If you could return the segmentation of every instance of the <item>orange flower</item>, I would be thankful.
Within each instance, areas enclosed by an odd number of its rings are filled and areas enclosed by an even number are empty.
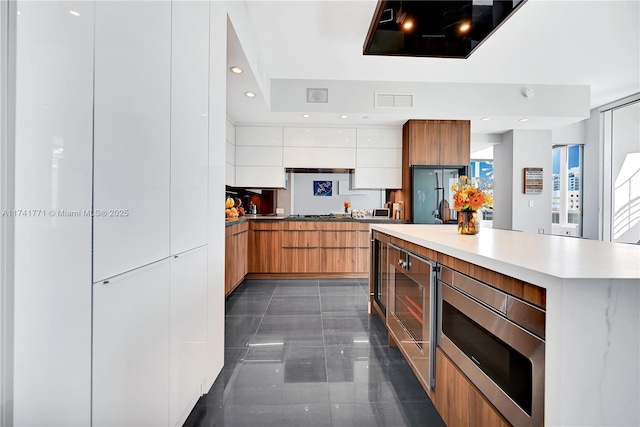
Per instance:
[[[474,210],[476,210],[480,209],[483,205],[485,200],[484,201],[484,196],[480,193],[476,193],[476,194],[470,197],[469,202],[470,207]]]

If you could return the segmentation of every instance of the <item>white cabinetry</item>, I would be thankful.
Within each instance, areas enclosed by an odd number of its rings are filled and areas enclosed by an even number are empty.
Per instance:
[[[21,11],[16,30],[15,188],[15,206],[22,214],[15,215],[14,295],[2,295],[0,299],[13,297],[14,311],[13,347],[3,348],[13,354],[13,395],[12,401],[3,399],[1,413],[10,417],[13,408],[13,426],[85,426],[90,424],[91,352],[91,217],[82,215],[82,211],[91,209],[92,171],[94,1],[46,2],[17,1],[11,5]],[[1,310],[4,322],[11,314]],[[3,158],[3,168],[12,160]],[[75,10],[79,15],[70,15],[69,10]]]
[[[225,168],[225,184],[229,186],[235,186],[235,175],[236,171],[235,160],[236,155],[235,150],[236,150],[235,143],[235,126],[227,117],[226,124],[226,140],[225,161],[226,159]]]
[[[402,188],[402,128],[357,128],[357,152],[356,167],[354,179],[354,188],[384,189],[389,188]]]
[[[201,393],[201,386],[206,375],[207,305],[207,247],[205,246],[179,255],[171,258],[170,309],[170,372],[169,387],[170,393],[169,426],[182,426]]]
[[[170,136],[171,2],[106,2],[96,2],[95,37],[95,100],[94,163],[94,209],[107,212],[107,216],[94,217],[94,280],[98,281],[169,256],[170,188]]]
[[[209,34],[209,2],[192,1],[188,2],[177,1],[172,3],[171,48],[171,202],[170,222],[171,242],[170,253],[175,254],[207,243],[207,190],[208,168],[208,92],[204,89],[208,88]]]
[[[93,285],[93,326],[94,330],[93,349],[93,426],[161,426],[169,424],[169,301],[170,260],[166,259],[113,278],[106,283],[98,282]]]
[[[236,126],[236,140],[235,155],[236,169],[235,183],[237,187],[282,188],[285,184],[285,178],[283,164],[283,127]]]
[[[356,167],[356,129],[348,128],[317,128],[307,127],[303,128],[291,127],[284,127],[284,167],[289,168],[325,168],[352,169]]]

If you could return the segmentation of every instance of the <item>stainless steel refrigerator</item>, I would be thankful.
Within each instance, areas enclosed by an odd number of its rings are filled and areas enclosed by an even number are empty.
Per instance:
[[[453,224],[457,223],[457,212],[453,208],[453,193],[450,188],[458,180],[461,175],[467,175],[468,167],[464,166],[412,166],[412,222],[418,224]]]

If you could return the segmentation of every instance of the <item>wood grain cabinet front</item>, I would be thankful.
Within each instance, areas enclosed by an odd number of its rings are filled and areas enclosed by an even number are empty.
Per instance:
[[[225,295],[227,296],[242,282],[248,271],[248,223],[244,222],[226,227],[225,232]]]
[[[250,226],[248,243],[249,245],[248,254],[248,273],[280,273],[281,229],[281,224],[277,222],[266,222],[252,221]]]

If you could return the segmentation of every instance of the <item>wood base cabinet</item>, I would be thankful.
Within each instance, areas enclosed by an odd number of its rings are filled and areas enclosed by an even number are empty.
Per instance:
[[[248,229],[249,225],[246,221],[226,227],[225,232],[225,295],[228,295],[241,283],[248,271]]]
[[[248,256],[248,273],[280,273],[281,228],[281,222],[268,222],[252,221],[250,224],[249,237],[248,241],[249,245]]]
[[[472,384],[443,352],[440,348],[436,348],[436,377],[435,388],[432,399],[440,415],[447,426],[490,427],[509,427],[510,425]]]

